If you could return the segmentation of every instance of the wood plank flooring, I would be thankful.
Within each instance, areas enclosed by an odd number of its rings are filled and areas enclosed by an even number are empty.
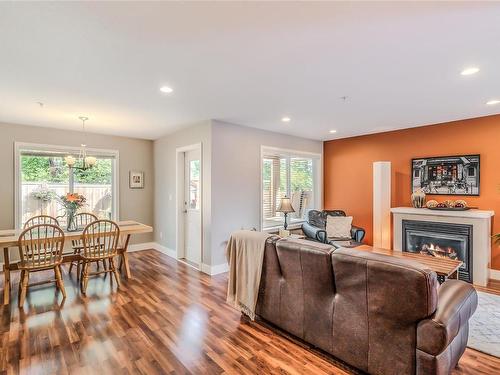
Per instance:
[[[153,250],[130,253],[130,263],[134,278],[123,281],[119,293],[108,277],[90,279],[86,298],[81,296],[74,276],[68,275],[66,266],[64,278],[68,296],[64,305],[60,304],[62,297],[53,286],[35,287],[29,291],[23,310],[17,308],[17,291],[18,273],[14,273],[12,305],[0,307],[0,374],[214,374],[357,374],[354,370],[300,342],[285,337],[262,323],[250,322],[224,303],[227,275],[210,277]],[[453,374],[500,374],[500,360],[468,349]]]

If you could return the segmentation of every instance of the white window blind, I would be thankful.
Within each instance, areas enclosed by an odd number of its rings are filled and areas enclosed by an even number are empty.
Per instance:
[[[317,169],[319,160],[319,156],[302,155],[298,153],[276,150],[275,149],[269,150],[263,149],[262,162],[262,226],[264,229],[283,225],[283,214],[276,212],[280,204],[282,198],[286,196],[290,197],[295,212],[289,215],[289,223],[291,223],[303,221],[307,210],[315,207],[317,198]]]

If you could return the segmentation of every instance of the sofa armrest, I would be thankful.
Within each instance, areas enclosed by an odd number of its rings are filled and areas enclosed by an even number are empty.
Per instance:
[[[448,346],[459,333],[462,327],[467,324],[470,318],[476,310],[478,301],[477,293],[472,285],[458,280],[449,280],[442,284],[438,292],[438,304],[435,313],[428,319],[420,321],[417,328],[417,349],[433,355],[437,355],[447,348]]]
[[[306,222],[302,224],[302,230],[305,236],[308,238],[324,243],[326,243],[327,237],[326,232],[325,230],[312,225]]]
[[[352,225],[351,230],[351,237],[354,241],[358,242],[362,242],[363,239],[365,235],[365,231],[363,228]]]

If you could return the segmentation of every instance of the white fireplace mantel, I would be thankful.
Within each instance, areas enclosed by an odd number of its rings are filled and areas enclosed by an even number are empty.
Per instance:
[[[402,251],[403,245],[402,220],[409,220],[433,222],[451,223],[472,225],[473,231],[472,274],[474,284],[486,286],[489,276],[489,266],[491,254],[491,219],[495,211],[479,210],[474,209],[463,211],[430,210],[426,208],[400,207],[390,208],[393,215],[393,226],[394,230],[393,243],[393,249],[397,251]]]

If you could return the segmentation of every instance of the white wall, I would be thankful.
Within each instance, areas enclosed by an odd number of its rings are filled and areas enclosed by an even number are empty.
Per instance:
[[[176,234],[176,219],[177,215],[176,206],[177,199],[176,192],[176,148],[202,143],[202,180],[202,218],[204,229],[202,242],[203,246],[203,263],[210,264],[210,224],[211,220],[210,199],[211,159],[211,121],[204,121],[154,141],[155,196],[155,242],[173,251],[177,251]]]
[[[212,125],[212,191],[211,200],[212,208],[211,243],[212,265],[218,265],[225,262],[225,242],[233,231],[243,228],[248,229],[254,227],[258,229],[260,225],[261,173],[261,145],[301,151],[322,154],[323,144],[322,142],[226,123],[213,120]]]

